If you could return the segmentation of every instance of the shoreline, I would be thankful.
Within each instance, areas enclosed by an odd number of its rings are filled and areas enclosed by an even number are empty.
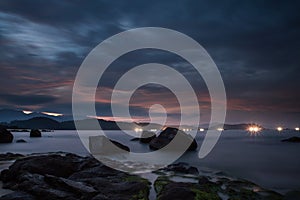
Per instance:
[[[132,174],[133,176],[137,176],[141,178],[146,179],[152,185],[149,189],[149,199],[156,199],[158,194],[157,190],[155,187],[156,182],[163,176],[168,178],[164,181],[171,185],[175,183],[181,183],[184,185],[181,187],[192,187],[188,184],[194,184],[198,183],[200,177],[204,177],[211,184],[217,184],[221,181],[223,185],[228,185],[228,187],[240,187],[239,185],[235,185],[235,182],[239,182],[242,185],[247,185],[250,189],[249,191],[255,192],[256,191],[262,191],[277,194],[275,190],[269,190],[264,189],[257,185],[249,181],[242,179],[232,177],[220,171],[216,171],[207,169],[206,171],[199,171],[198,175],[192,175],[188,173],[180,173],[167,169],[168,171],[160,170],[153,172],[137,174]],[[42,156],[49,157],[52,155],[58,155],[65,156],[69,154],[64,152],[59,152],[55,153],[50,151],[49,153],[33,154],[26,155],[25,158],[39,157]],[[14,163],[14,160],[10,160],[6,161],[0,161],[0,171],[7,169],[10,165]],[[1,183],[0,196],[7,194],[12,193],[15,191],[3,189]],[[220,192],[219,197],[224,200],[226,200],[228,195]],[[193,167],[188,165],[186,169],[191,169],[189,168]],[[175,166],[179,164],[174,164]],[[73,154],[71,155],[78,156]]]

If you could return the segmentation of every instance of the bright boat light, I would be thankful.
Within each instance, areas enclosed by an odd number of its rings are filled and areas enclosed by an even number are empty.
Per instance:
[[[283,128],[281,127],[277,127],[277,131],[279,131],[279,132],[283,130]]]
[[[200,132],[204,132],[204,128],[200,128],[199,130]]]
[[[134,131],[137,132],[142,132],[144,130],[140,128],[135,128]]]
[[[254,135],[259,134],[257,133],[262,130],[261,129],[259,126],[253,125],[251,126],[249,126],[247,130],[249,131],[251,135]]]
[[[300,130],[300,128],[298,127],[296,127],[295,130],[298,131]]]

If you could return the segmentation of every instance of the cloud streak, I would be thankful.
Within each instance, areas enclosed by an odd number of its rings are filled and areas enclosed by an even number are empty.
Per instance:
[[[14,108],[25,107],[40,110],[51,110],[61,113],[70,114],[72,85],[77,71],[81,63],[90,50],[106,38],[121,31],[136,27],[155,26],[174,29],[182,32],[192,37],[205,47],[216,63],[224,80],[228,98],[228,121],[232,122],[253,120],[252,115],[257,118],[259,123],[266,123],[271,124],[285,117],[289,119],[290,124],[299,123],[299,115],[294,115],[290,118],[288,113],[300,113],[300,96],[298,92],[300,85],[299,73],[300,57],[300,25],[300,3],[285,1],[245,1],[241,2],[233,1],[162,1],[141,2],[136,0],[129,3],[124,2],[100,1],[87,2],[83,1],[64,1],[56,0],[46,3],[40,0],[30,1],[17,1],[2,0],[0,4],[0,65],[1,69],[0,78],[0,107],[7,107]],[[197,92],[198,98],[205,117],[209,120],[210,106],[210,99],[204,81],[186,61],[170,53],[153,50],[144,50],[124,55],[113,63],[100,81],[96,101],[100,113],[109,116],[110,93],[120,76],[134,66],[150,62],[155,62],[168,65],[185,75]],[[138,116],[147,115],[148,107],[155,103],[163,104],[172,116],[178,117],[178,106],[173,96],[163,89],[150,87],[145,87],[138,91],[132,99],[132,113]]]

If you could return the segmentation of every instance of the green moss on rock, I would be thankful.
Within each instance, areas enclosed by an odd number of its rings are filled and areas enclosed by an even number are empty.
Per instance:
[[[195,200],[220,200],[219,196],[218,195],[214,193],[210,193],[200,190],[196,188],[192,188],[191,191],[193,191],[195,194]]]

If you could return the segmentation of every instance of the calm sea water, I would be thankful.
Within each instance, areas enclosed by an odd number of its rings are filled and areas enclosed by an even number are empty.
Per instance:
[[[182,156],[178,161],[186,162],[203,170],[208,170],[221,171],[233,176],[249,180],[264,187],[284,193],[290,190],[300,189],[300,143],[284,143],[280,140],[293,136],[300,136],[300,133],[295,131],[284,131],[280,133],[276,131],[264,131],[256,136],[251,136],[245,131],[228,131],[223,132],[220,139],[215,147],[209,155],[203,159],[198,159],[198,152],[189,152]],[[33,153],[40,153],[55,152],[59,151],[68,152],[84,155],[88,154],[77,134],[76,131],[56,131],[44,133],[42,138],[29,138],[29,133],[17,132],[13,133],[15,137],[15,141],[19,139],[25,139],[27,143],[0,144],[0,153],[10,152],[26,154]],[[106,135],[112,139],[116,140],[130,147],[133,152],[144,152],[148,151],[148,146],[138,142],[130,141],[131,137],[119,131],[106,131]],[[201,145],[205,133],[199,133],[196,138],[199,145]]]

